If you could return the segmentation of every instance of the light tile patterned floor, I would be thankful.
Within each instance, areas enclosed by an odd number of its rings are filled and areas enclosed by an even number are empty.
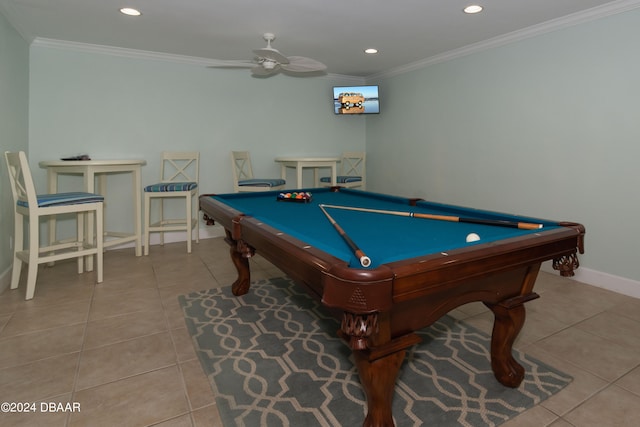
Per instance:
[[[148,257],[134,257],[132,249],[110,251],[105,254],[105,282],[95,286],[93,273],[77,275],[72,261],[41,269],[34,300],[24,302],[24,286],[0,295],[0,402],[36,402],[37,413],[0,414],[0,426],[105,426],[220,427],[213,394],[192,348],[177,300],[177,295],[230,284],[236,276],[227,245],[221,238],[202,240],[188,256],[184,243],[152,247]],[[555,396],[503,425],[507,427],[549,426],[558,427],[640,426],[640,300],[624,296],[542,272],[535,287],[541,299],[527,303],[527,322],[516,343],[516,347],[574,376],[573,383]],[[452,314],[489,333],[492,322],[491,313],[479,302],[456,309]],[[281,276],[281,272],[263,259],[257,257],[252,260],[253,279]],[[41,402],[80,402],[80,412],[41,412]]]

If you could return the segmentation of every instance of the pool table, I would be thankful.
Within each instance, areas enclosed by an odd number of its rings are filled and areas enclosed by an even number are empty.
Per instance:
[[[238,277],[231,287],[235,295],[243,295],[250,290],[249,258],[257,252],[303,286],[337,316],[341,323],[339,332],[352,350],[368,405],[364,426],[394,426],[391,407],[396,379],[407,349],[419,341],[416,331],[429,325],[454,308],[473,301],[480,301],[490,308],[495,317],[491,345],[491,366],[497,380],[508,387],[517,387],[524,378],[524,368],[512,357],[512,346],[525,321],[524,303],[538,297],[533,288],[541,263],[550,259],[562,275],[570,276],[578,265],[577,253],[583,253],[585,228],[579,223],[560,222],[442,204],[428,201],[334,187],[305,190],[311,194],[311,200],[286,201],[279,198],[279,192],[241,193],[200,196],[200,207],[207,220],[216,221],[224,227]],[[372,262],[364,268],[346,239],[350,239]],[[420,219],[417,214],[438,215],[445,219]],[[518,228],[518,223],[537,224],[537,228]],[[480,240],[467,242],[467,235],[476,233]],[[336,207],[360,208],[365,210],[350,210]]]

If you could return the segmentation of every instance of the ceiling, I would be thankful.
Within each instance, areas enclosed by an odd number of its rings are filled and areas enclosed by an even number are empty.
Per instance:
[[[274,47],[287,56],[297,55],[313,58],[327,65],[329,73],[365,77],[388,72],[475,45],[513,38],[523,34],[555,28],[640,6],[640,0],[533,0],[529,1],[495,0],[259,0],[0,0],[0,10],[28,42],[39,39],[64,41],[146,51],[206,59],[203,63],[215,64],[217,60],[249,60],[253,58],[252,50],[266,46],[262,36],[266,32],[275,33]],[[484,5],[484,11],[475,15],[463,14],[463,7],[473,3]],[[139,18],[122,15],[119,10],[123,6],[135,7],[143,13]],[[379,54],[365,55],[363,49],[377,47]]]

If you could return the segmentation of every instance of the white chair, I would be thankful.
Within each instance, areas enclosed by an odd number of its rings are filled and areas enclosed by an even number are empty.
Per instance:
[[[195,242],[199,243],[198,196],[199,170],[199,152],[166,152],[162,153],[161,163],[160,182],[144,187],[144,255],[149,255],[150,233],[155,232],[160,232],[160,244],[164,246],[164,233],[174,231],[186,231],[187,253],[192,253],[192,231],[195,227]],[[164,202],[168,199],[184,199],[186,212],[184,218],[165,218],[165,209]],[[151,207],[153,198],[159,202],[157,210],[152,211]],[[158,221],[152,222],[153,213],[157,211]]]
[[[103,195],[81,192],[73,192],[50,194],[37,194],[35,188],[25,152],[19,152],[4,152],[10,179],[14,202],[15,221],[13,266],[10,287],[15,290],[19,284],[23,262],[28,263],[28,269],[25,300],[31,300],[34,296],[39,264],[50,263],[64,259],[77,258],[78,273],[84,273],[84,257],[96,255],[97,284],[103,282]],[[70,239],[41,246],[39,229],[41,219],[49,219],[53,216],[75,214],[76,222],[76,236]],[[95,215],[95,230],[88,230],[85,237],[85,215]],[[25,223],[28,219],[28,248],[25,248],[24,239]],[[87,262],[87,271],[93,270],[91,263]]]
[[[341,165],[341,170],[336,178],[337,185],[350,188],[357,187],[361,187],[362,190],[366,189],[366,152],[345,152],[342,154]],[[322,177],[320,180],[322,186],[331,186],[331,177]]]
[[[232,163],[234,186],[234,192],[241,192],[264,191],[285,189],[286,181],[282,179],[260,178],[254,178],[249,151],[232,151]]]

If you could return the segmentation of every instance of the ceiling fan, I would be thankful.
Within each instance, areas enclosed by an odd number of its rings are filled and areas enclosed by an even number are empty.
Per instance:
[[[291,56],[287,57],[271,46],[271,42],[275,39],[274,33],[266,33],[262,36],[267,43],[265,48],[252,50],[255,55],[253,60],[221,61],[221,63],[209,66],[211,68],[250,68],[252,75],[262,77],[272,75],[282,71],[286,74],[301,74],[317,72],[322,72],[326,70],[326,66],[318,61],[310,58],[298,56]]]

